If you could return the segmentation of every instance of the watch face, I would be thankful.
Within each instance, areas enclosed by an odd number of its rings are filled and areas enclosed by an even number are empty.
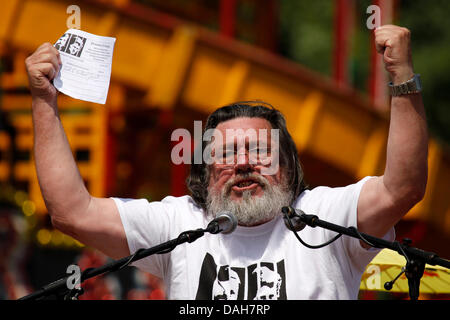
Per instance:
[[[392,96],[397,96],[412,93],[422,92],[422,86],[420,76],[420,74],[415,74],[413,78],[401,84],[395,85],[391,82],[388,84]]]
[[[414,78],[415,80],[416,86],[416,90],[419,91],[423,90],[422,89],[422,86],[421,79],[419,74],[417,74],[417,76],[416,74]]]

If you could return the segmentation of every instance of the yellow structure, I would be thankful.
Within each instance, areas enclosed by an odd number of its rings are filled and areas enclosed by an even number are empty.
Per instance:
[[[337,89],[331,81],[280,57],[254,47],[222,37],[212,32],[179,21],[128,1],[77,1],[81,11],[81,29],[90,33],[117,38],[114,54],[110,92],[106,106],[80,102],[61,95],[60,104],[63,111],[63,121],[73,150],[89,150],[89,162],[78,164],[91,192],[100,196],[105,195],[104,182],[104,171],[107,113],[112,110],[126,112],[127,105],[125,97],[128,90],[142,92],[141,108],[171,109],[176,117],[180,106],[205,115],[218,106],[234,101],[260,99],[269,102],[281,110],[287,118],[289,129],[298,147],[301,158],[322,163],[327,170],[319,172],[309,178],[311,183],[326,183],[334,171],[354,181],[368,175],[378,175],[383,173],[388,127],[388,116],[375,111],[365,98],[349,88]],[[12,58],[14,68],[1,77],[2,88],[9,90],[2,95],[1,108],[9,112],[18,131],[16,144],[21,150],[30,151],[32,147],[32,134],[29,95],[14,93],[17,88],[26,87],[27,83],[23,60],[43,42],[54,42],[66,31],[67,9],[72,1],[40,0],[7,0],[0,4],[0,54]],[[428,220],[450,235],[450,200],[448,196],[450,176],[449,156],[436,141],[430,140],[429,179],[426,196],[405,218]],[[38,212],[44,210],[31,159],[15,164],[14,169],[0,161],[0,179],[5,179],[12,169],[16,178],[29,180],[31,199],[36,202]],[[0,150],[7,150],[12,143],[3,132],[0,136]],[[18,112],[23,109],[29,113]],[[77,114],[74,110],[84,111]]]

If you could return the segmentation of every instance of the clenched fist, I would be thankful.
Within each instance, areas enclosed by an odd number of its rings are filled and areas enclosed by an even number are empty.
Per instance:
[[[31,55],[25,60],[26,67],[28,75],[30,88],[33,98],[37,97],[48,100],[54,99],[57,95],[57,91],[51,82],[59,72],[61,64],[60,56],[58,50],[49,43],[44,43]]]
[[[394,84],[398,84],[406,81],[410,79],[414,76],[411,51],[410,38],[410,31],[405,28],[393,25],[384,25],[375,29],[375,40],[376,50],[381,54],[383,54],[383,58],[386,70],[388,71]]]

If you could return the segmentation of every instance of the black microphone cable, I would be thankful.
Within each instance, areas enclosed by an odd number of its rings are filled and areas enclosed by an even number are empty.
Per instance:
[[[368,245],[375,248],[381,248],[381,247],[377,245],[372,243],[365,238],[355,227],[352,226],[347,228],[350,229],[356,233],[359,239]]]
[[[285,219],[288,223],[290,227],[289,229],[292,231],[300,243],[306,247],[312,249],[318,249],[326,246],[330,244],[335,241],[343,235],[340,233],[330,240],[322,244],[318,245],[311,245],[303,241],[295,230],[295,228],[292,223],[291,220],[288,215],[287,211],[282,210],[283,213],[285,217]]]

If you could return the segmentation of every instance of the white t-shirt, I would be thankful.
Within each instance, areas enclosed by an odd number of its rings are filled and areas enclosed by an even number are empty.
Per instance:
[[[343,235],[330,245],[319,249],[310,249],[302,245],[291,231],[287,229],[281,215],[267,223],[254,227],[238,226],[232,234],[207,234],[193,242],[181,244],[170,253],[153,255],[137,261],[133,265],[164,280],[167,299],[352,299],[357,299],[362,274],[367,264],[371,261],[378,251],[374,249],[367,250],[362,247],[358,239]],[[183,231],[206,227],[212,217],[206,217],[203,210],[197,206],[190,196],[174,197],[169,196],[158,202],[149,202],[145,199],[134,200],[113,198],[118,208],[126,234],[130,252],[134,253],[137,249],[151,247],[176,238]],[[342,188],[318,187],[312,190],[304,191],[292,205],[308,214],[314,214],[323,220],[343,226],[357,226],[357,202],[362,186],[369,176],[356,183]],[[307,226],[297,234],[308,244],[317,245],[329,240],[337,234],[319,227],[313,228]],[[384,238],[391,241],[395,238],[393,227]]]

